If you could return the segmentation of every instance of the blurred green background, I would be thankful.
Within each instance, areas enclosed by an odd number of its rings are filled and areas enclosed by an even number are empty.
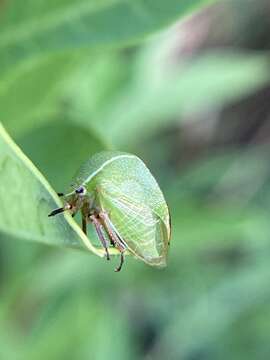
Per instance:
[[[122,1],[118,0],[84,1],[7,0],[0,3],[0,120],[16,142],[44,175],[56,191],[64,191],[77,167],[91,155],[103,149],[116,149],[135,153],[144,160],[160,184],[171,210],[173,234],[167,269],[157,270],[129,257],[121,273],[116,274],[112,271],[118,259],[108,262],[86,252],[58,248],[21,240],[19,234],[0,232],[0,359],[34,359],[146,359],[194,360],[231,359],[268,359],[270,355],[270,235],[270,165],[269,161],[270,139],[270,5],[268,0],[179,1]],[[19,198],[10,198],[10,203],[14,205]]]

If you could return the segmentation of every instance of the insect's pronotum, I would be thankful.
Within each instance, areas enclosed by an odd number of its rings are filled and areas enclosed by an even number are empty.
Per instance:
[[[101,152],[90,158],[86,163],[81,166],[72,183],[70,191],[66,194],[61,193],[57,194],[64,198],[64,206],[52,211],[48,216],[53,216],[67,210],[74,216],[80,210],[82,217],[82,229],[87,235],[87,224],[92,223],[108,260],[110,259],[109,249],[111,245],[120,251],[120,264],[114,271],[120,271],[124,261],[124,254],[126,250],[136,257],[153,266],[165,266],[167,253],[170,237],[170,217],[168,207],[161,191],[156,181],[144,163],[135,155],[119,152]]]

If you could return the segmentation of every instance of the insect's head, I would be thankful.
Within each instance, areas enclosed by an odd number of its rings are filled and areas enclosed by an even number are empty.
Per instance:
[[[74,192],[79,196],[84,196],[87,192],[86,188],[83,186],[78,186],[80,187],[76,188]]]
[[[87,189],[82,185],[73,190],[71,193],[66,194],[60,193],[58,195],[64,198],[64,206],[60,208],[54,210],[47,216],[53,216],[68,210],[70,211],[72,215],[75,215],[77,211],[81,209],[84,203],[85,197],[87,193]]]

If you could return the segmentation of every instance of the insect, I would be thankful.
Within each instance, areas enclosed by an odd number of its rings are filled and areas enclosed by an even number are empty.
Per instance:
[[[163,195],[156,181],[142,160],[131,154],[113,151],[104,151],[93,156],[85,163],[81,167],[75,175],[71,185],[70,190],[67,194],[59,193],[57,194],[65,199],[63,207],[54,210],[47,216],[54,216],[68,210],[73,216],[80,210],[82,217],[82,229],[87,236],[87,224],[92,223],[108,260],[110,259],[108,247],[112,246],[119,250],[120,256],[120,264],[114,271],[120,271],[124,261],[124,255],[126,251],[150,265],[162,267],[166,265],[166,259],[171,231],[169,210]]]

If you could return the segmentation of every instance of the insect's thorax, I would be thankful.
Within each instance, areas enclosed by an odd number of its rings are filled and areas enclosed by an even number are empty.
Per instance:
[[[89,213],[98,213],[100,210],[100,203],[98,193],[98,187],[96,181],[93,181],[86,184],[84,184],[84,186],[87,190],[87,193],[83,202],[83,207],[88,210]]]

